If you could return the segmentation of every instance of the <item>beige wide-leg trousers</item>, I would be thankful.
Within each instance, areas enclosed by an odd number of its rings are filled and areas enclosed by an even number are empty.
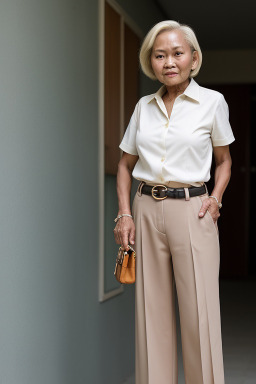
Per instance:
[[[136,384],[178,384],[177,361],[177,344],[174,289],[176,285],[180,322],[183,361],[185,380],[186,384],[224,384],[224,372],[222,346],[219,294],[219,266],[220,260],[218,228],[208,211],[203,218],[199,218],[198,214],[203,200],[209,196],[208,192],[202,196],[189,197],[187,188],[185,188],[186,198],[180,199],[167,198],[159,202],[149,195],[141,194],[141,183],[134,198],[132,208],[136,230],[136,237],[135,248],[137,257],[136,262],[135,307],[135,372]]]

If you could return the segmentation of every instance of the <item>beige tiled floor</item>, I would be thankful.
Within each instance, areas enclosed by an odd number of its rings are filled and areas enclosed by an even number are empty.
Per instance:
[[[256,279],[249,279],[245,281],[220,280],[220,300],[221,310],[222,332],[225,378],[226,384],[256,384]],[[182,361],[182,356],[180,334],[178,315],[177,313],[178,356],[179,360],[179,384],[185,384]],[[127,380],[122,384],[135,384],[134,376]]]

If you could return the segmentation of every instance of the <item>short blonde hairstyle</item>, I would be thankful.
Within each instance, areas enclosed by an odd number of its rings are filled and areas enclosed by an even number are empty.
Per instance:
[[[197,51],[198,53],[199,59],[197,67],[193,70],[191,72],[189,77],[195,77],[199,72],[200,68],[202,64],[202,53],[198,41],[194,32],[192,28],[187,25],[183,24],[173,20],[167,20],[158,23],[148,32],[142,44],[139,55],[141,67],[146,76],[147,76],[153,80],[157,79],[152,68],[151,62],[151,58],[152,50],[156,37],[162,32],[170,30],[181,30],[183,33],[186,40],[190,46],[192,51]]]

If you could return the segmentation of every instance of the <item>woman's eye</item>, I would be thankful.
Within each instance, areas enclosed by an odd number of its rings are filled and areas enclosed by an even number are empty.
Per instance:
[[[157,55],[156,58],[161,58],[159,59],[163,58],[163,55]]]
[[[176,52],[176,55],[180,56],[182,53],[183,52]]]

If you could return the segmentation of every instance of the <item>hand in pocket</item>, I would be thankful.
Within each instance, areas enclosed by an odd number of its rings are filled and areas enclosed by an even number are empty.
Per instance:
[[[214,223],[215,224],[220,215],[218,205],[215,199],[209,198],[208,195],[201,195],[200,198],[202,202],[202,205],[199,211],[199,218],[203,218],[207,211],[207,209],[212,219]]]

